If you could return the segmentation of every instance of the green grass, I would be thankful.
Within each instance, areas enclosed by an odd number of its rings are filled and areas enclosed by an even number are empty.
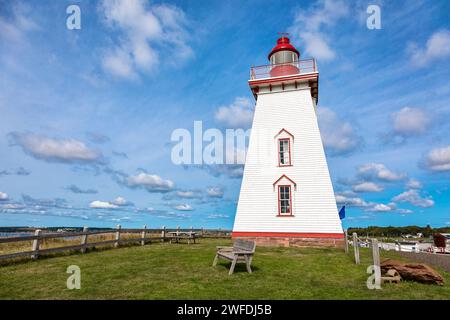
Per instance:
[[[437,269],[444,277],[446,282],[444,286],[428,285],[411,282],[383,285],[381,290],[368,290],[366,286],[366,268],[371,262],[370,251],[361,249],[361,266],[354,265],[351,255],[337,249],[289,248],[268,248],[258,247],[253,262],[254,274],[247,274],[243,265],[238,266],[234,275],[228,276],[229,263],[222,261],[215,267],[211,267],[216,245],[229,245],[232,241],[203,239],[196,245],[159,243],[108,250],[90,252],[84,255],[78,254],[61,256],[0,266],[0,299],[450,299],[450,274]],[[67,290],[66,285],[67,276],[66,267],[75,264],[81,268],[81,290]],[[382,252],[383,258],[396,257],[395,252]]]

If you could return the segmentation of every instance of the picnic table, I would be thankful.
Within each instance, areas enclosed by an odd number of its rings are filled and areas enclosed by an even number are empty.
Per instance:
[[[186,239],[188,244],[190,244],[192,240],[194,244],[197,236],[195,232],[189,231],[188,232],[184,231],[174,231],[172,232],[167,232],[168,238],[170,239],[170,243],[173,243],[173,240],[175,243],[179,243],[180,241],[181,240]]]

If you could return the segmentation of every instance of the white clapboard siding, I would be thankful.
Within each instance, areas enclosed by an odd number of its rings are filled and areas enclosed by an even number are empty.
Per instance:
[[[257,101],[237,210],[233,232],[279,232],[302,233],[339,233],[343,232],[337,209],[333,190],[317,121],[314,103],[308,86],[301,89],[259,94]],[[292,210],[294,217],[277,217],[278,209],[278,188],[273,186],[274,182],[284,174],[297,184],[296,189],[292,186]],[[278,167],[277,136],[281,129],[285,129],[294,136],[291,146],[291,167]]]

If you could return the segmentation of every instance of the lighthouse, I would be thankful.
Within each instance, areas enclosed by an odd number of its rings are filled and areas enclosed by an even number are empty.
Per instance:
[[[256,104],[249,144],[232,235],[233,238],[243,238],[253,240],[260,245],[305,246],[330,246],[335,247],[343,245],[343,230],[339,216],[319,129],[316,112],[318,100],[318,84],[319,74],[315,59],[300,59],[300,53],[291,43],[287,35],[282,35],[268,56],[269,64],[251,68],[249,86],[256,100]]]

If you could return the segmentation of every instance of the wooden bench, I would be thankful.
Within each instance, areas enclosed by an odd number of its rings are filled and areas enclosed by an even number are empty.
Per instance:
[[[219,258],[227,260],[232,262],[229,272],[229,275],[233,274],[236,263],[245,263],[248,272],[251,273],[251,264],[255,250],[256,246],[255,242],[241,239],[237,239],[234,243],[233,247],[217,247],[217,249],[213,264],[213,266],[216,266]]]

